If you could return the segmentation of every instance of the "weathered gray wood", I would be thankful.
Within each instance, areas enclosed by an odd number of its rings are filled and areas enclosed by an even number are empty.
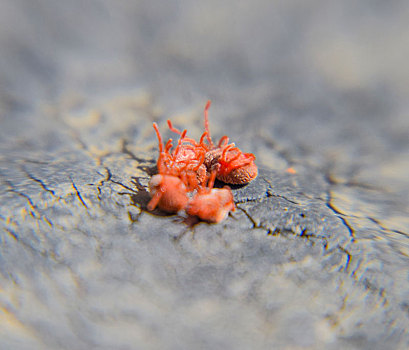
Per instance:
[[[329,349],[405,349],[409,344],[409,325],[408,136],[407,101],[402,98],[408,78],[396,73],[392,64],[379,71],[376,56],[372,67],[364,64],[369,48],[354,52],[361,42],[376,43],[377,34],[364,35],[355,2],[323,6],[329,12],[330,24],[317,12],[322,5],[296,5],[257,1],[237,7],[233,1],[210,5],[187,1],[165,2],[159,7],[148,2],[95,3],[44,1],[32,2],[2,1],[0,28],[0,304],[0,349],[250,349],[324,348]],[[214,99],[210,112],[211,133],[216,139],[226,133],[242,150],[255,153],[260,170],[258,178],[248,186],[232,188],[238,209],[219,225],[200,223],[190,226],[178,216],[146,212],[148,180],[155,170],[157,143],[151,122],[156,121],[166,137],[175,136],[166,130],[166,119],[171,117],[177,127],[187,128],[193,138],[202,133],[202,110],[208,97]],[[399,18],[392,20],[379,5],[372,5],[373,30],[384,21],[405,27],[407,6],[404,2],[389,10]],[[331,56],[331,40],[344,46],[338,54],[356,58],[354,62]],[[356,35],[343,42],[336,34],[338,27],[348,26]],[[389,45],[400,54],[400,41],[380,38],[380,45]],[[347,18],[336,17],[341,10]]]

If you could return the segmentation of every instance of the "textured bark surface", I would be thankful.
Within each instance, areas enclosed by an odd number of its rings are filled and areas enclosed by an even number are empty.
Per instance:
[[[1,1],[0,6],[0,297],[0,349],[317,349],[406,349],[409,345],[409,143],[407,47],[409,7],[404,0],[386,4],[349,1],[335,4],[316,2],[218,2],[168,1],[161,3],[122,1]],[[198,138],[203,130],[202,112],[208,97],[214,101],[208,115],[214,140],[226,134],[244,151],[255,153],[260,175],[250,185],[233,187],[237,210],[220,224],[197,223],[189,226],[181,217],[145,211],[149,198],[146,185],[155,170],[157,143],[151,122],[156,121],[166,137],[176,136],[167,130],[166,119],[171,118],[177,128],[188,128],[188,135]]]

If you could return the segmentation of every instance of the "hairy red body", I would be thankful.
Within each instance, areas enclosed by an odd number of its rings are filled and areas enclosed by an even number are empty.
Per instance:
[[[243,153],[234,143],[228,144],[229,140],[228,136],[223,136],[216,147],[214,144],[210,136],[208,117],[208,110],[212,102],[208,101],[204,110],[205,126],[205,132],[208,143],[208,149],[206,153],[204,162],[209,173],[215,169],[217,173],[217,179],[229,184],[246,184],[256,178],[258,173],[257,167],[254,162],[255,156],[250,153]]]
[[[209,129],[208,112],[210,101],[208,101],[204,111],[205,130],[198,142],[186,136],[187,130],[180,131],[174,127],[169,119],[168,122],[169,129],[179,135],[178,143],[174,149],[170,138],[164,146],[157,124],[152,123],[157,135],[159,147],[159,154],[157,165],[159,174],[153,176],[149,184],[151,199],[147,206],[148,210],[153,210],[157,207],[169,213],[175,213],[185,210],[187,214],[198,217],[202,220],[217,223],[223,220],[229,212],[236,210],[231,189],[227,186],[221,189],[213,188],[215,179],[231,184],[245,184],[253,180],[257,175],[257,167],[254,163],[255,157],[252,153],[244,153],[233,143],[229,143],[229,138],[223,135],[216,147],[212,140]]]

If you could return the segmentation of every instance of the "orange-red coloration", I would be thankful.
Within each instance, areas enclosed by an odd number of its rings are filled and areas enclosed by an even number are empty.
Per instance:
[[[206,105],[204,111],[205,127],[205,131],[209,146],[205,158],[205,162],[208,172],[215,170],[217,171],[217,179],[226,183],[233,184],[245,184],[255,179],[258,173],[257,167],[254,162],[255,156],[250,153],[243,153],[234,143],[228,144],[229,140],[228,136],[224,136],[220,139],[217,148],[214,144],[211,138],[210,134],[208,118],[208,110],[210,107],[211,101],[209,100]]]
[[[151,199],[147,206],[148,210],[153,211],[157,206],[161,209],[170,213],[176,213],[185,208],[189,200],[187,193],[186,187],[182,181],[178,177],[170,175],[163,175],[157,174],[152,177],[149,183],[149,188],[151,196]]]
[[[153,126],[156,132],[158,140],[160,154],[157,163],[159,174],[176,176],[181,179],[189,191],[193,190],[197,187],[204,184],[207,180],[206,174],[206,170],[203,164],[205,154],[205,150],[197,146],[196,142],[192,140],[195,144],[192,144],[191,139],[186,138],[186,129],[182,132],[177,131],[180,136],[176,147],[173,152],[169,151],[173,148],[172,139],[168,140],[165,146],[163,146],[162,138],[156,123],[154,123]]]
[[[178,168],[183,178],[185,174],[188,180],[187,184],[189,191],[193,190],[198,187],[203,187],[206,183],[208,178],[206,168],[204,164],[203,165],[207,149],[203,141],[205,133],[202,136],[198,144],[194,139],[186,137],[186,129],[182,132],[175,128],[173,126],[170,120],[168,120],[168,125],[170,130],[180,135],[178,146],[173,153],[174,164],[173,166]]]
[[[159,155],[157,163],[158,175],[153,176],[149,184],[151,199],[147,206],[148,210],[153,210],[157,207],[167,212],[176,213],[185,210],[187,214],[198,217],[203,220],[216,223],[222,221],[230,211],[236,210],[231,189],[227,186],[221,189],[212,188],[216,178],[224,182],[232,184],[245,184],[253,180],[257,175],[257,167],[254,163],[255,157],[252,153],[244,153],[233,143],[229,143],[228,136],[223,136],[216,146],[212,141],[209,128],[208,112],[211,102],[208,100],[204,112],[204,118],[205,130],[198,142],[186,136],[187,130],[181,131],[174,127],[169,119],[168,122],[169,129],[180,136],[175,149],[170,138],[164,146],[157,124],[152,123],[157,135],[159,147]]]
[[[221,181],[233,184],[243,184],[247,183],[251,181],[257,176],[258,172],[257,166],[254,164],[255,156],[250,153],[243,153],[236,147],[232,143],[224,148],[222,155],[219,160],[220,167],[218,172],[217,177]]]
[[[216,189],[212,187],[215,179],[216,173],[214,172],[211,177],[208,187],[199,189],[192,199],[188,203],[186,211],[189,215],[196,216],[205,221],[216,223],[220,222],[227,216],[230,211],[234,211],[235,207],[231,190],[227,185],[221,189]]]

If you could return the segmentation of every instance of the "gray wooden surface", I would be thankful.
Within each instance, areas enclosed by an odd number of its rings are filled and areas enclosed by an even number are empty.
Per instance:
[[[409,71],[407,67],[409,8],[407,1],[378,2],[270,1],[94,1],[0,0],[0,349],[406,349],[409,345],[409,117]],[[151,122],[156,121],[166,137],[172,136],[165,125],[168,118],[197,138],[203,131],[202,112],[207,99],[214,101],[210,110],[211,131],[215,139],[227,134],[243,151],[255,153],[260,170],[258,178],[248,186],[233,189],[237,210],[218,226],[205,223],[188,226],[180,217],[145,210],[149,197],[146,187],[155,165],[158,146]],[[286,171],[291,166],[297,174]]]

